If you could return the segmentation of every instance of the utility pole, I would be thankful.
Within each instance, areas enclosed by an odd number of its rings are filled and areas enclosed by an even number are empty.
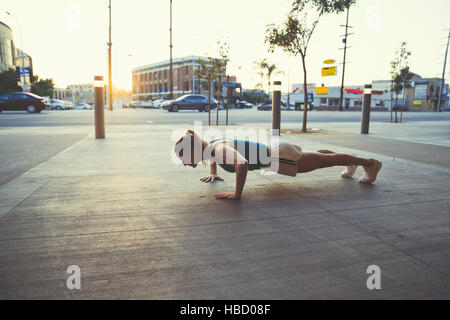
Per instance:
[[[109,72],[108,74],[109,104],[109,110],[112,111],[113,109],[113,105],[112,84],[112,58],[111,56],[112,52],[111,31],[112,27],[111,22],[111,0],[109,0],[109,32],[108,53],[108,68]]]
[[[341,26],[345,27],[345,38],[343,39],[344,45],[344,51],[343,64],[342,77],[340,93],[339,110],[340,111],[344,110],[343,109],[343,102],[344,84],[345,73],[346,61],[347,41],[348,36],[352,34],[348,34],[348,28],[352,28],[353,27],[348,25],[349,15],[349,8],[351,7],[347,7],[347,8],[346,26],[342,25]]]
[[[442,96],[444,84],[445,84],[445,73],[447,60],[448,50],[450,39],[450,30],[449,28],[449,33],[447,41],[447,45],[445,54],[443,70],[442,78],[441,83],[439,96],[438,101],[437,111],[439,112],[440,110]],[[445,109],[445,107],[443,107],[443,112]]]
[[[229,75],[227,75],[227,79],[226,96],[226,124],[228,127],[228,112],[229,96]]]
[[[170,95],[170,99],[173,99],[173,70],[172,51],[173,46],[172,41],[172,0],[170,0],[170,29],[169,27],[170,35],[170,72],[169,79]]]
[[[291,91],[290,84],[290,69],[288,69],[288,80],[287,97],[287,110],[290,110],[290,89]]]

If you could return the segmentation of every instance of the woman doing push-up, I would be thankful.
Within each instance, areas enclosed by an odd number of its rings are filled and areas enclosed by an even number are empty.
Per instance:
[[[192,130],[187,130],[185,135],[179,138],[175,144],[174,151],[177,156],[182,162],[184,166],[188,165],[194,168],[201,162],[210,162],[210,175],[199,180],[203,182],[213,182],[217,180],[224,181],[217,174],[217,164],[226,171],[236,173],[236,183],[235,192],[226,192],[215,195],[216,199],[227,199],[240,200],[242,195],[248,171],[269,168],[275,163],[277,168],[276,172],[287,175],[294,176],[298,173],[306,173],[317,169],[343,165],[345,169],[340,175],[345,178],[352,178],[358,166],[363,166],[365,174],[359,179],[360,183],[370,184],[374,182],[383,164],[378,160],[361,158],[348,154],[341,154],[326,150],[320,150],[316,152],[302,152],[301,147],[288,143],[279,144],[276,152],[263,143],[234,139],[218,139],[208,142],[204,140]]]

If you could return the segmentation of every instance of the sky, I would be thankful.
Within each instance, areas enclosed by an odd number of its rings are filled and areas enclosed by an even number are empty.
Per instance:
[[[34,71],[41,78],[52,78],[57,87],[63,88],[70,84],[90,83],[95,75],[104,75],[107,80],[108,0],[0,0],[0,20],[13,28],[16,45],[32,56]],[[411,54],[409,61],[411,71],[425,77],[441,77],[450,20],[450,0],[357,0],[357,4],[350,9],[349,25],[353,26],[348,42],[347,62],[345,77],[347,85],[362,85],[377,80],[389,79],[390,62],[394,57],[395,50],[404,40]],[[217,56],[217,41],[227,41],[230,47],[230,71],[246,89],[253,89],[259,80],[253,62],[265,57],[285,73],[274,76],[271,80],[281,80],[285,89],[290,85],[303,82],[301,58],[292,56],[278,49],[270,53],[264,39],[267,25],[271,23],[280,24],[284,21],[293,0],[173,0],[173,58],[191,55]],[[131,90],[131,68],[169,59],[169,0],[112,0],[112,53],[113,83],[116,88]],[[308,83],[324,84],[328,86],[340,86],[342,66],[338,65],[338,76],[321,78],[323,60],[334,59],[339,64],[343,58],[342,41],[346,16],[342,13],[323,16],[311,40],[307,55]],[[446,67],[446,81],[450,80],[450,67]]]

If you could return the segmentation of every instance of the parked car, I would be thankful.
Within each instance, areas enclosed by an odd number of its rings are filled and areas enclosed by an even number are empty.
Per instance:
[[[78,103],[74,105],[73,109],[76,110],[92,110],[93,108],[93,106],[86,103]]]
[[[246,103],[248,109],[249,108],[250,109],[255,107],[255,105],[249,102]]]
[[[21,92],[15,92],[6,94],[0,96],[0,111],[19,111],[17,110],[26,111],[29,113],[40,113],[44,109],[49,107],[44,98],[37,95],[31,93]]]
[[[153,102],[151,101],[141,101],[141,104],[137,107],[140,108],[144,108],[148,109],[149,108],[153,108]]]
[[[208,97],[201,95],[189,94],[180,97],[174,100],[170,100],[165,102],[161,105],[161,108],[170,112],[177,112],[180,110],[198,110],[199,112],[208,111]],[[212,100],[211,107],[213,108],[217,107],[217,102],[218,101],[214,100],[214,104]]]
[[[162,99],[156,99],[158,100],[154,100],[153,103],[153,108],[159,109],[160,107],[161,109],[162,104],[168,100]]]
[[[139,105],[140,107],[141,101],[132,101],[128,104],[127,108],[137,108]]]
[[[65,110],[67,108],[67,104],[64,101],[56,99],[50,99],[50,110]]]
[[[66,107],[66,110],[70,110],[73,109],[73,102],[69,100],[61,100],[65,103]]]
[[[272,110],[272,104],[262,104],[257,106],[257,110],[262,111],[268,111]]]
[[[246,101],[240,101],[236,103],[237,108],[242,109],[249,108],[249,104],[248,106],[249,103]]]

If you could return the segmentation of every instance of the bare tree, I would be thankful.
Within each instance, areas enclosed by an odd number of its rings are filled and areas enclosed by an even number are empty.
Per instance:
[[[214,58],[208,57],[206,61],[202,59],[199,59],[198,64],[199,62],[200,68],[195,71],[195,76],[200,79],[200,87],[201,89],[201,85],[202,79],[207,81],[208,85],[208,124],[210,127],[211,123],[211,82],[214,78],[215,74],[213,60],[214,62]]]
[[[307,51],[312,35],[318,24],[320,19],[324,14],[331,13],[340,13],[357,1],[355,0],[293,0],[292,7],[287,19],[281,27],[278,27],[273,24],[268,25],[266,33],[265,43],[269,44],[269,49],[272,53],[276,47],[280,47],[284,51],[295,56],[300,55],[302,62],[304,78],[304,108],[302,132],[307,132],[307,109],[308,103],[307,99],[308,95],[307,88],[307,74],[306,61]]]
[[[402,42],[399,48],[396,49],[394,60],[391,61],[391,121],[392,123],[392,114],[393,110],[392,101],[392,94],[395,93],[396,94],[395,117],[395,123],[399,122],[398,121],[397,113],[398,105],[398,97],[399,93],[403,90],[403,96],[401,108],[400,122],[402,122],[403,108],[405,101],[405,92],[409,85],[412,75],[409,70],[408,59],[411,54],[411,52],[407,50],[407,42]]]

